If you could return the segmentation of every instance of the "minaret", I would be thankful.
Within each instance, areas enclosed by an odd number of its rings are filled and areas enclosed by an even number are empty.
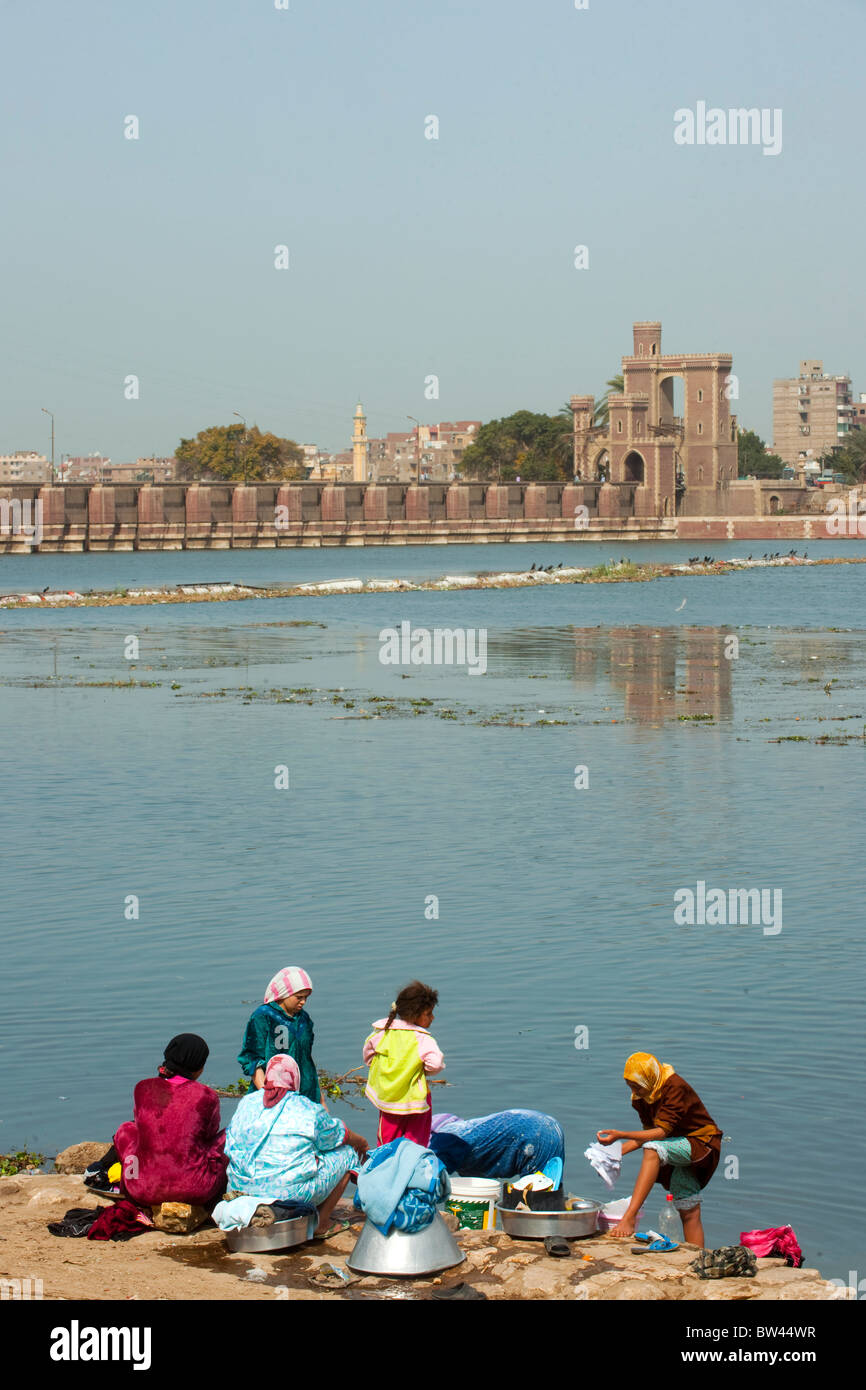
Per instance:
[[[354,417],[353,444],[353,482],[367,482],[367,448],[366,419],[361,401],[356,406]]]

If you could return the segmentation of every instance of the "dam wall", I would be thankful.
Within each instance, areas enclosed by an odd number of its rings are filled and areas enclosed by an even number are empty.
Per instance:
[[[825,533],[824,515],[635,517],[635,484],[602,483],[524,483],[338,484],[318,482],[262,483],[225,483],[18,485],[0,487],[0,552],[108,551],[356,546],[600,540],[623,541],[677,539],[700,541],[731,539],[779,540],[817,538]]]

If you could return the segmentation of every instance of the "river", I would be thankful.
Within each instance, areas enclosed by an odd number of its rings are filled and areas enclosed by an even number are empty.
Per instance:
[[[792,1223],[810,1264],[844,1280],[860,1259],[851,1214],[860,1204],[856,1163],[827,1156],[862,1149],[864,1114],[852,1096],[863,1012],[863,943],[859,841],[866,726],[866,567],[833,565],[621,584],[2,613],[0,659],[6,745],[2,832],[4,879],[2,1151],[26,1145],[49,1154],[77,1139],[106,1138],[129,1113],[133,1084],[153,1072],[172,1033],[200,1031],[212,1047],[205,1081],[234,1081],[243,1024],[278,967],[301,963],[312,976],[317,1060],[335,1072],[358,1064],[363,1038],[406,980],[418,976],[441,991],[433,1032],[447,1056],[450,1086],[434,1095],[437,1106],[468,1116],[521,1105],[557,1114],[567,1133],[567,1185],[582,1196],[606,1195],[581,1153],[597,1128],[635,1124],[621,1070],[631,1050],[652,1050],[694,1084],[727,1138],[703,1207],[708,1244],[733,1244],[746,1229]],[[683,559],[696,545],[526,546],[3,557],[3,591],[224,579],[258,583],[344,577],[426,577],[545,563]],[[402,624],[485,630],[488,670],[382,665],[380,632]],[[678,924],[674,894],[699,885],[781,893],[780,926]],[[807,545],[810,555],[866,553],[862,542]],[[364,1101],[350,1121],[373,1138],[374,1116]],[[757,553],[757,546],[715,544],[716,558]]]

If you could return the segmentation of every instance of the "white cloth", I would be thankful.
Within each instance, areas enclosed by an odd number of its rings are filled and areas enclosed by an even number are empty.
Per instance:
[[[613,1189],[616,1181],[620,1174],[622,1159],[622,1142],[618,1140],[609,1145],[603,1145],[598,1142],[593,1142],[585,1151],[584,1155],[589,1161],[591,1165],[598,1173],[609,1190]]]
[[[554,1183],[551,1177],[539,1170],[531,1174],[515,1178],[510,1180],[510,1186],[521,1191],[551,1191],[554,1187]]]
[[[253,1215],[259,1206],[264,1204],[264,1198],[255,1196],[240,1196],[230,1200],[222,1200],[213,1208],[212,1218],[222,1230],[236,1230],[245,1228],[249,1225]]]

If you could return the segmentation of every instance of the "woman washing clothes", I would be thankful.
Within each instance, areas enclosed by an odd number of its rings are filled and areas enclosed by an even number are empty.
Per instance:
[[[297,1202],[317,1207],[319,1216],[315,1235],[327,1232],[330,1215],[346,1185],[349,1173],[367,1156],[367,1142],[319,1104],[300,1094],[301,1071],[294,1057],[278,1053],[267,1062],[263,1089],[253,1089],[242,1098],[226,1131],[226,1153],[229,1158],[227,1199],[214,1210],[214,1218],[224,1229],[249,1223],[260,1203]]]
[[[704,1246],[700,1193],[709,1181],[719,1162],[722,1133],[711,1118],[697,1093],[669,1064],[661,1064],[653,1054],[638,1052],[627,1058],[623,1075],[632,1093],[632,1105],[637,1110],[642,1126],[640,1131],[601,1130],[596,1135],[600,1144],[607,1145],[621,1139],[623,1155],[638,1149],[643,1149],[642,1163],[628,1208],[611,1234],[624,1237],[634,1235],[638,1212],[656,1181],[671,1192],[682,1223],[684,1239],[700,1247]]]
[[[452,1114],[440,1113],[434,1116],[429,1146],[445,1165],[449,1172],[468,1177],[509,1178],[524,1176],[540,1171],[550,1178],[555,1188],[560,1186],[564,1164],[565,1146],[563,1130],[555,1117],[540,1112],[522,1109],[512,1109],[472,1119],[462,1119]]]
[[[299,967],[288,967],[279,971],[268,984],[263,1003],[254,1011],[247,1024],[238,1061],[245,1075],[251,1079],[253,1088],[260,1090],[264,1087],[267,1063],[277,1054],[288,1054],[296,1060],[300,1075],[299,1094],[312,1102],[324,1102],[312,1053],[314,1034],[313,1025],[305,1007],[313,988],[309,974]]]
[[[118,1161],[122,1166],[121,1187],[131,1200],[141,1205],[156,1205],[169,1200],[208,1207],[224,1192],[227,1161],[224,1152],[225,1132],[220,1129],[220,1104],[215,1091],[198,1081],[210,1051],[206,1042],[196,1034],[181,1034],[170,1040],[156,1077],[140,1081],[133,1090],[134,1119],[120,1126],[108,1154],[84,1176],[87,1184],[96,1187],[108,1187],[107,1169]]]

